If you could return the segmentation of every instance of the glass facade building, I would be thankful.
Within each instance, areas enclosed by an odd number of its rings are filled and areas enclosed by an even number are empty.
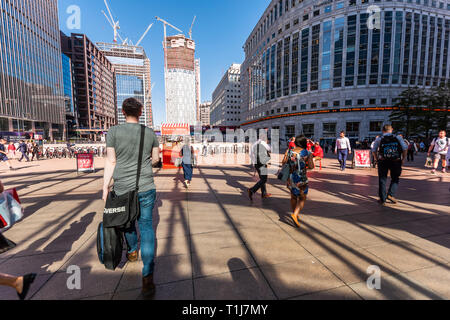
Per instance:
[[[62,60],[63,82],[63,89],[65,100],[65,109],[66,113],[71,114],[75,114],[73,99],[72,76],[72,68],[71,59],[67,56],[64,54],[62,54]]]
[[[0,0],[0,114],[1,132],[32,132],[43,134],[45,139],[63,139],[65,132],[65,108],[63,88],[63,78],[60,43],[57,0],[36,1],[14,0]]]
[[[428,87],[437,86],[450,80],[450,43],[450,0],[429,1],[419,0],[290,0],[284,1],[272,0],[244,45],[245,59],[241,69],[242,79],[243,116],[241,122],[242,128],[280,128],[282,137],[291,135],[293,126],[297,135],[306,132],[317,139],[326,136],[336,135],[341,130],[347,130],[354,139],[372,138],[380,133],[370,130],[379,128],[378,123],[388,123],[390,114],[400,93],[410,86]],[[379,18],[367,9],[375,4],[380,10]],[[253,92],[262,92],[257,97]]]
[[[126,119],[122,112],[122,107],[124,100],[131,97],[135,98],[143,104],[144,108],[142,117],[140,119],[140,123],[153,129],[153,119],[151,89],[151,78],[150,61],[142,47],[131,46],[127,46],[119,44],[101,43],[96,43],[100,50],[112,64],[114,68],[116,76],[117,113],[118,119],[118,124],[125,123]]]

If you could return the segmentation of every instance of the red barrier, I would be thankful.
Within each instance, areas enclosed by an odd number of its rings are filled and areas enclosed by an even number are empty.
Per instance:
[[[354,150],[354,167],[357,168],[371,168],[371,159],[370,155],[371,151],[369,150]]]
[[[94,161],[94,155],[91,153],[78,153],[76,154],[77,168],[77,173],[84,172],[95,172]]]

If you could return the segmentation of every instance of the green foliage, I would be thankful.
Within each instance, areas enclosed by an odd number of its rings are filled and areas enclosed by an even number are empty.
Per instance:
[[[395,129],[404,133],[406,137],[413,135],[422,136],[428,138],[433,131],[437,131],[441,129],[447,129],[448,125],[448,113],[450,102],[450,84],[444,84],[438,87],[434,87],[428,90],[416,87],[408,88],[399,95],[395,106],[399,110],[394,110],[390,116],[390,120],[394,125]],[[436,109],[444,109],[448,112],[433,111]]]

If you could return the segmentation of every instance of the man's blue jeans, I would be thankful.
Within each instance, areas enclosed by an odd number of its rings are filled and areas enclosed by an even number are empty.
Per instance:
[[[395,197],[399,184],[400,177],[402,173],[402,161],[379,161],[378,165],[379,183],[379,196],[381,201],[386,203],[387,195]],[[388,192],[386,191],[387,179],[389,171],[391,176],[391,183]]]
[[[143,278],[153,274],[154,270],[155,240],[155,233],[153,227],[153,210],[156,200],[156,190],[152,190],[143,193],[139,193],[140,211],[140,217],[138,220],[141,242],[141,255],[143,262]],[[138,238],[135,224],[133,227],[125,231],[125,236],[128,247],[128,254],[138,250]]]
[[[339,149],[338,152],[338,159],[341,166],[341,170],[344,170],[346,167],[346,163],[348,156],[348,149]]]

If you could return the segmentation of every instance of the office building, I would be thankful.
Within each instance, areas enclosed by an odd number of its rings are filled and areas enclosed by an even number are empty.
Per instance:
[[[61,32],[61,46],[63,53],[70,57],[72,61],[74,100],[79,117],[77,131],[82,138],[88,139],[96,141],[107,132],[110,127],[116,125],[116,118],[117,114],[116,105],[116,95],[114,69],[112,64],[94,43],[89,40],[86,35],[73,33],[69,37]]]
[[[199,108],[200,112],[200,121],[203,127],[204,126],[210,126],[211,123],[210,118],[210,108],[212,103],[210,102],[203,102],[205,103],[201,103]]]
[[[272,0],[245,43],[244,48],[246,57],[242,67],[243,105],[245,111],[242,123],[242,128],[269,129],[279,129],[283,138],[288,138],[301,133],[316,139],[330,140],[335,139],[339,131],[344,130],[352,140],[372,138],[380,134],[381,127],[389,121],[389,117],[400,93],[411,86],[427,88],[449,81],[450,1],[415,0],[393,1],[360,0],[288,1]],[[367,10],[372,4],[380,8],[380,18],[371,19]]]
[[[115,72],[117,103],[118,124],[125,123],[125,117],[122,112],[122,105],[124,100],[133,97],[140,101],[144,107],[143,114],[140,120],[143,125],[153,128],[152,96],[151,93],[151,74],[150,61],[145,52],[144,47],[117,44],[103,43],[96,43],[100,50],[113,65]]]
[[[44,139],[51,140],[55,139],[59,140],[65,138],[65,106],[63,90],[63,78],[59,30],[58,7],[57,0],[37,1],[1,0],[0,5],[0,128],[1,135],[8,138],[15,136],[25,136],[25,132],[42,135]]]
[[[239,126],[241,122],[241,105],[242,101],[241,92],[241,64],[233,64],[224,75],[212,95],[211,114],[210,119],[212,126],[231,127]]]

